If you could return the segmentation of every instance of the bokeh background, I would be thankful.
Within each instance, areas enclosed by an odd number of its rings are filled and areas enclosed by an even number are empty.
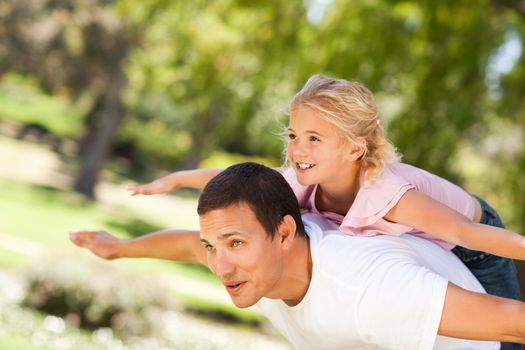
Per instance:
[[[361,82],[372,90],[388,128],[388,134],[408,162],[450,179],[493,203],[509,228],[519,233],[525,232],[525,58],[522,47],[525,34],[525,0],[455,1],[322,0],[254,1],[238,0],[193,1],[151,0],[0,0],[0,349],[244,349],[289,348],[282,338],[253,310],[236,310],[208,271],[199,267],[145,259],[104,262],[73,246],[68,241],[67,231],[74,227],[104,229],[122,237],[133,237],[166,227],[197,229],[196,192],[186,191],[155,197],[129,197],[123,185],[148,181],[172,171],[202,167],[222,167],[250,159],[272,166],[282,164],[280,131],[287,123],[287,103],[311,74],[320,73]]]

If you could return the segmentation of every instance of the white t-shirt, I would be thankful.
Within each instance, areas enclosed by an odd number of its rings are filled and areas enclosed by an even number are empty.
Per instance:
[[[308,291],[302,301],[294,307],[287,306],[283,301],[263,298],[257,303],[262,312],[296,349],[356,349],[360,350],[379,349],[420,350],[433,349],[443,350],[456,349],[499,349],[499,343],[470,341],[437,336],[448,280],[471,291],[483,292],[483,288],[468,270],[454,255],[431,242],[411,235],[364,237],[355,237],[342,234],[335,225],[317,215],[307,214],[303,218],[310,241],[312,260],[312,277]]]

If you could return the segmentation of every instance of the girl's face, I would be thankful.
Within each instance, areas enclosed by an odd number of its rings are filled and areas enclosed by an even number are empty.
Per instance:
[[[318,112],[310,108],[304,107],[299,107],[291,111],[290,121],[288,129],[287,158],[291,166],[295,171],[300,184],[304,185],[321,184],[329,183],[333,185],[335,181],[348,181],[348,177],[344,177],[355,163],[350,156],[351,152],[349,144],[345,142],[339,130],[331,124],[318,116]]]

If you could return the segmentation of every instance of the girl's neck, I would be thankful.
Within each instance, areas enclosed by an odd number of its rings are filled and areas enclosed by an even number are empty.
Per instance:
[[[351,172],[345,174],[343,179],[347,181],[340,181],[337,183],[333,182],[329,184],[319,184],[317,188],[315,200],[316,208],[320,211],[333,212],[344,216],[348,212],[354,201],[360,188],[361,167],[354,167]]]

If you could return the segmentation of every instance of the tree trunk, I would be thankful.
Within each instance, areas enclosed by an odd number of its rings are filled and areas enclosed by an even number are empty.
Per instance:
[[[94,190],[98,177],[98,175],[111,148],[112,140],[118,129],[124,116],[124,112],[121,102],[121,97],[124,84],[124,77],[120,65],[116,70],[110,86],[103,110],[103,120],[92,141],[86,145],[85,152],[81,158],[82,162],[81,166],[74,183],[74,190],[90,198],[95,198]]]
[[[97,133],[97,130],[100,129],[101,124],[101,120],[104,116],[105,101],[102,94],[98,94],[94,101],[90,109],[84,118],[83,125],[83,133],[78,143],[77,157],[82,158],[86,155],[91,144],[95,138]]]

